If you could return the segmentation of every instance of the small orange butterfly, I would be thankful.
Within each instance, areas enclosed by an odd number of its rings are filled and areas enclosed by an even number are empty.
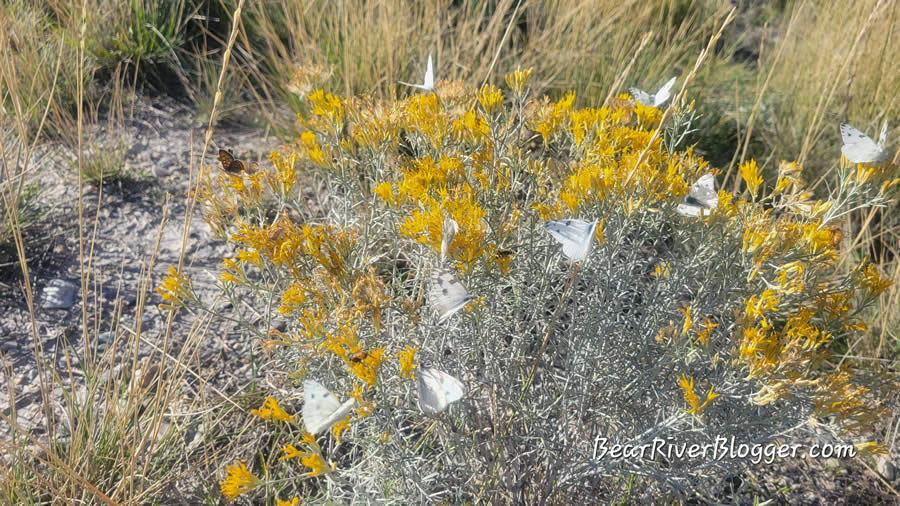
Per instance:
[[[249,162],[249,163],[236,159],[230,152],[220,148],[217,158],[225,171],[236,175],[241,173],[242,171],[248,174],[252,174],[258,171],[259,167],[256,162]]]

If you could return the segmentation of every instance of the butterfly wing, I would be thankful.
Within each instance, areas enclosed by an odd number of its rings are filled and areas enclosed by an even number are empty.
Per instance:
[[[231,153],[223,149],[220,149],[217,156],[218,160],[225,171],[231,173],[236,174],[240,173],[242,166],[241,162],[235,159]]]
[[[428,295],[429,302],[437,311],[439,315],[439,323],[443,323],[451,316],[466,306],[472,298],[460,282],[449,270],[436,270],[432,272],[430,289]]]
[[[678,205],[676,209],[678,213],[684,216],[691,217],[695,217],[699,216],[705,210],[702,206],[691,203],[686,202]]]
[[[652,103],[650,95],[646,92],[633,87],[629,88],[629,92],[635,100],[642,105],[651,105]]]
[[[592,246],[594,233],[596,229],[597,222],[590,223],[582,220],[569,219],[567,220],[552,221],[545,224],[546,229],[551,235],[556,240],[563,246],[563,253],[569,258],[574,261],[580,261],[585,259],[588,255]]]
[[[671,95],[671,91],[676,80],[676,77],[673,77],[663,85],[657,92],[653,98],[653,106],[657,107],[661,105],[669,99]]]
[[[434,415],[445,410],[449,404],[462,398],[465,393],[465,387],[458,379],[445,372],[431,368],[421,370],[417,378],[420,409],[427,415]]]
[[[355,402],[353,397],[342,405],[337,397],[320,383],[314,380],[305,380],[304,385],[304,405],[302,411],[303,420],[308,431],[314,435],[329,427],[347,415]]]
[[[423,89],[432,90],[434,85],[434,77],[432,57],[429,53],[423,84]]]
[[[442,231],[441,254],[441,259],[442,263],[446,259],[449,252],[449,249],[454,239],[455,235],[458,231],[458,224],[452,218],[448,217],[443,221]]]
[[[873,140],[857,129],[846,123],[841,123],[840,128],[843,144],[841,151],[844,156],[853,163],[865,163],[878,161],[884,158],[883,152]]]
[[[689,191],[688,196],[701,204],[704,208],[712,209],[718,207],[718,195],[715,189],[715,177],[711,174],[705,174],[694,183]]]

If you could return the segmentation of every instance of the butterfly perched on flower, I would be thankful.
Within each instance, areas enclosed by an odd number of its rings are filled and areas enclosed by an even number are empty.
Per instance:
[[[708,215],[710,210],[718,207],[718,195],[715,189],[715,177],[711,174],[705,174],[692,185],[685,199],[685,202],[677,206],[677,212],[682,215],[692,217],[704,215]]]
[[[330,427],[347,416],[355,403],[355,399],[351,397],[343,403],[331,392],[320,383],[314,380],[306,380],[303,385],[304,391],[304,405],[302,411],[303,420],[308,432],[314,435]]]
[[[245,162],[234,157],[228,150],[220,149],[218,153],[217,158],[225,171],[231,174],[238,175],[242,172],[249,174],[253,174],[259,170],[259,165],[255,162]]]

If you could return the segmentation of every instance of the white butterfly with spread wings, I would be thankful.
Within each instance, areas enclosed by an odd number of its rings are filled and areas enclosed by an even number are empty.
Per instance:
[[[840,124],[840,130],[843,142],[841,151],[844,156],[853,163],[875,163],[883,161],[887,159],[888,155],[886,148],[888,120],[885,120],[882,127],[879,138],[877,143],[860,131],[847,123]]]
[[[398,81],[401,84],[408,86],[422,89],[428,91],[434,91],[434,73],[433,68],[432,57],[429,53],[423,84],[415,84]]]
[[[704,215],[708,215],[711,209],[717,208],[718,204],[718,195],[715,188],[715,177],[711,174],[705,174],[696,181],[691,187],[684,203],[677,205],[677,212],[684,216],[694,217]]]
[[[671,96],[671,91],[676,80],[676,77],[673,77],[663,85],[655,94],[651,95],[649,93],[633,87],[628,89],[629,91],[636,101],[642,105],[650,107],[658,107],[667,101]]]
[[[420,410],[427,415],[434,415],[443,411],[452,403],[461,399],[465,394],[465,387],[462,382],[450,374],[433,368],[420,369],[417,380]]]
[[[302,415],[305,426],[310,433],[315,435],[324,430],[329,428],[335,423],[345,418],[353,407],[356,400],[352,397],[343,403],[331,392],[320,383],[314,380],[306,380],[303,385],[304,389],[304,405],[302,411]]]
[[[428,299],[430,303],[437,311],[439,315],[439,323],[443,323],[454,314],[463,308],[473,299],[458,279],[454,276],[452,272],[446,269],[437,269],[432,272],[431,279],[431,284],[428,294]]]
[[[577,262],[586,259],[589,254],[593,244],[596,229],[598,225],[598,221],[591,222],[575,219],[565,219],[567,220],[551,221],[546,223],[545,227],[552,237],[563,246],[563,253],[571,260]]]

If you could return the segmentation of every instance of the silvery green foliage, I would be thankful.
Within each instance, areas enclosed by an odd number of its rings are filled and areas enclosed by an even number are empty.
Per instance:
[[[474,303],[440,321],[441,310],[424,303],[415,315],[396,303],[383,313],[384,329],[359,328],[359,339],[386,347],[392,355],[410,344],[419,348],[416,358],[420,368],[433,367],[460,379],[466,395],[440,412],[422,413],[416,381],[400,376],[396,359],[383,363],[376,386],[365,395],[377,404],[372,415],[355,419],[337,447],[323,446],[340,469],[317,481],[316,496],[337,502],[446,503],[577,503],[636,496],[644,501],[707,493],[748,465],[748,460],[651,453],[619,459],[599,453],[615,444],[650,445],[660,441],[681,446],[721,445],[721,438],[741,444],[769,443],[779,438],[811,437],[806,424],[814,409],[809,392],[798,392],[792,401],[759,406],[750,400],[761,385],[746,379],[749,371],[731,363],[735,355],[737,318],[746,297],[760,292],[761,280],[748,281],[753,265],[742,249],[743,231],[718,223],[678,215],[678,197],[661,206],[639,206],[628,214],[617,198],[579,210],[579,218],[588,222],[604,219],[605,242],[594,245],[584,263],[571,264],[535,212],[527,212],[511,245],[515,256],[508,276],[477,263],[473,272],[454,271]],[[440,252],[398,236],[396,216],[370,198],[364,224],[354,203],[357,181],[346,177],[329,192],[329,221],[363,227],[366,233],[353,260],[355,268],[372,265],[390,287],[395,300],[428,301],[429,278],[441,261]],[[307,363],[307,376],[349,389],[349,376],[342,361],[324,355]],[[687,305],[696,319],[707,318],[716,323],[706,348],[679,334]],[[712,385],[719,396],[698,417],[690,414],[677,380],[684,374],[692,378],[701,403]],[[385,180],[390,167],[382,157],[365,170],[375,180]],[[490,234],[499,229],[507,214],[495,210],[487,215]],[[408,133],[409,144],[428,150],[425,140]],[[289,353],[281,358],[288,369],[302,356]],[[669,275],[657,276],[655,268],[667,265]],[[673,335],[658,338],[667,327]]]

